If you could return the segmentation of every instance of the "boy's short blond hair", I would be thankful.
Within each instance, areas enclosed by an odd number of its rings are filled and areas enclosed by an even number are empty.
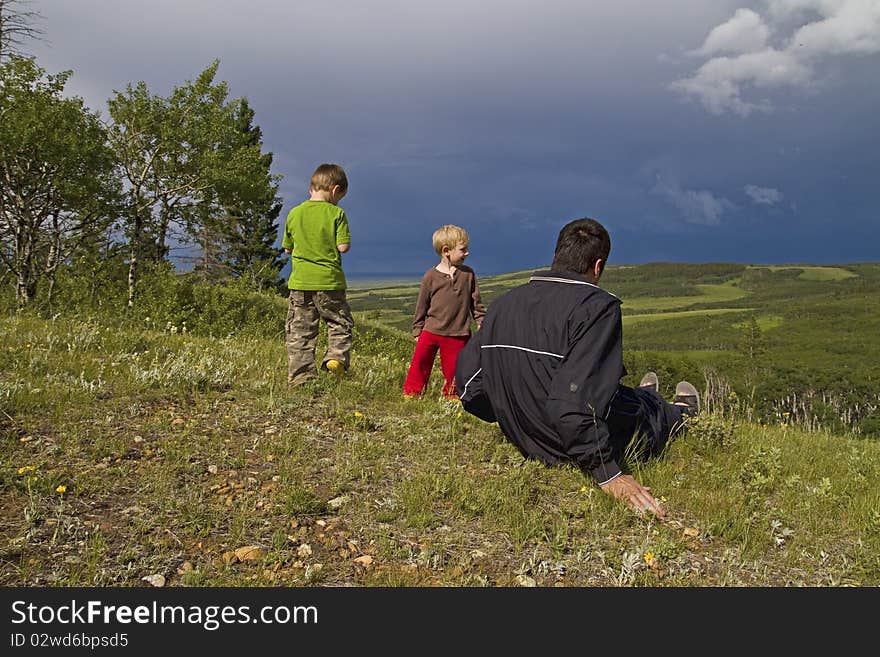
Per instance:
[[[346,174],[342,167],[337,164],[325,163],[318,166],[311,178],[310,183],[310,189],[316,190],[331,191],[334,186],[339,186],[342,192],[347,191],[348,183]]]
[[[434,248],[437,254],[442,256],[442,252],[444,248],[454,249],[460,243],[466,245],[470,242],[468,234],[463,228],[453,225],[444,225],[433,233],[432,240]]]

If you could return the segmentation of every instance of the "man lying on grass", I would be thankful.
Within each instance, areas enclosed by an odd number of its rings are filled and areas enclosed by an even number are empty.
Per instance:
[[[637,389],[619,384],[627,373],[622,360],[622,323],[619,299],[597,286],[610,252],[610,235],[598,221],[586,218],[569,222],[559,233],[551,269],[533,274],[528,283],[511,290],[491,304],[479,331],[460,353],[455,376],[457,391],[465,410],[488,422],[497,422],[503,433],[525,457],[548,463],[573,462],[595,480],[604,492],[627,502],[639,513],[649,512],[663,518],[666,510],[634,477],[623,473],[618,463],[627,449],[642,458],[660,454],[669,440],[683,427],[685,418],[700,411],[697,390],[685,380],[677,385],[674,403],[668,403],[659,395],[656,375],[646,375]]]

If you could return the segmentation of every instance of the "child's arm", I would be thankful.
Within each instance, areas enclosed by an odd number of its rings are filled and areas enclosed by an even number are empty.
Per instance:
[[[471,294],[471,313],[477,325],[478,330],[481,327],[483,319],[486,313],[486,308],[482,302],[476,276],[474,273]]]
[[[418,299],[417,299],[412,327],[412,334],[414,338],[418,338],[424,326],[427,317],[427,313],[430,305],[430,294],[428,274],[426,273],[421,282]]]
[[[290,232],[290,219],[294,212],[292,209],[287,218],[282,235],[282,247],[285,254],[291,254],[292,250],[294,247],[294,242],[293,237]]]
[[[337,219],[335,227],[335,240],[337,245],[336,247],[339,253],[347,253],[350,249],[350,244],[351,236],[348,224],[347,216],[344,211],[340,211],[340,215]]]

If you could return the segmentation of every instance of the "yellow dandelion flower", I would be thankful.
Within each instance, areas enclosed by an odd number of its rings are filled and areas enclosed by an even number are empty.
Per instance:
[[[584,493],[588,492],[588,489],[586,485],[583,485],[579,490],[579,492]]]
[[[359,411],[354,411],[354,416],[357,418],[363,418],[364,416],[364,414]]]
[[[25,348],[26,349],[30,349],[32,348],[32,344],[30,343],[26,343]]]
[[[662,496],[661,494],[660,500],[662,503],[666,503],[667,501],[667,500],[666,496]]]
[[[29,466],[25,466],[18,468],[18,474],[21,475],[26,473],[35,471],[35,467],[33,466],[27,465]]]
[[[55,489],[58,494],[62,495],[66,493],[67,489],[66,485],[60,485]]]
[[[644,554],[644,559],[645,563],[648,567],[653,568],[657,565],[657,560],[656,555],[651,551],[649,551]]]

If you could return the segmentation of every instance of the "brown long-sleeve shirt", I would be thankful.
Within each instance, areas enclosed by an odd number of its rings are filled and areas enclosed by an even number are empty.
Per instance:
[[[443,336],[470,336],[470,318],[473,317],[479,327],[486,312],[485,306],[482,304],[475,274],[471,268],[463,265],[456,269],[452,277],[433,268],[427,271],[422,280],[414,316],[412,333],[415,338],[424,330]]]

